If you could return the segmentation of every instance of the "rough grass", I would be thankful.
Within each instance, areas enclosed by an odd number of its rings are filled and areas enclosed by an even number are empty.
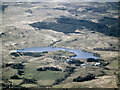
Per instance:
[[[70,38],[72,39],[63,40],[65,41],[58,42],[55,44],[53,45],[55,46],[60,45],[64,45],[64,46],[68,45],[72,42],[76,41],[78,39],[74,38]]]
[[[14,85],[18,85],[24,81],[22,79],[18,79],[20,80],[13,79],[8,80],[11,81]]]
[[[60,87],[65,88],[87,88],[89,87],[84,85],[77,83],[79,82],[75,83],[77,82],[74,82],[70,83],[66,83],[63,85],[56,85],[51,88],[62,88]]]
[[[103,60],[110,62],[109,66],[108,64],[107,67],[111,69],[116,69],[114,70],[118,69],[118,65],[119,65],[118,61],[120,57],[110,57],[112,58],[107,58]]]
[[[91,80],[92,81],[79,82],[65,83],[60,85],[56,85],[51,88],[62,88],[60,87],[65,88],[116,88],[117,87],[115,81],[114,77],[112,76],[102,76],[97,79]],[[110,85],[109,87],[107,86]]]
[[[36,82],[38,83],[37,84],[41,86],[51,85],[56,81],[54,80],[40,80]]]
[[[17,69],[13,69],[9,67],[3,69],[3,74],[2,75],[3,79],[10,79],[11,76],[15,74],[17,74]]]
[[[35,84],[22,84],[21,86],[26,88],[37,87],[39,86]]]
[[[107,67],[111,69],[118,69],[118,60],[114,60],[116,61],[112,61]]]

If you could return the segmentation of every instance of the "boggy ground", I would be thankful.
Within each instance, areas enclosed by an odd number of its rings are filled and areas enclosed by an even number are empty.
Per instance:
[[[95,88],[93,87],[100,88],[112,88],[117,87],[116,82],[117,76],[116,76],[118,68],[117,63],[118,65],[118,38],[113,31],[113,33],[109,33],[104,32],[102,27],[101,30],[94,30],[98,28],[93,29],[83,25],[79,27],[72,25],[67,22],[66,23],[58,24],[57,20],[63,18],[69,17],[70,18],[76,18],[73,24],[80,20],[86,20],[90,22],[94,22],[95,26],[100,24],[111,29],[106,29],[108,30],[116,30],[117,22],[116,23],[117,15],[117,3],[3,3],[8,6],[4,9],[3,16],[3,30],[0,34],[0,38],[2,38],[2,43],[3,45],[2,50],[3,58],[2,56],[3,64],[3,78],[5,87],[10,87],[8,86],[15,87],[43,87],[50,86],[55,88],[59,87],[68,88],[78,87],[80,88],[84,87],[91,88],[89,87]],[[100,55],[100,59],[102,59],[106,62],[110,62],[107,66],[103,67],[93,66],[89,66],[85,67],[77,66],[74,64],[69,64],[61,60],[57,60],[51,57],[52,52],[48,53],[44,53],[43,56],[37,57],[27,56],[23,56],[15,57],[9,54],[17,49],[32,47],[42,47],[46,46],[60,47],[78,49],[83,49],[84,51],[96,53]],[[42,66],[46,67],[50,66],[58,67],[64,71],[67,66],[71,68],[75,66],[74,73],[65,72],[59,71],[53,71],[49,70],[45,71],[36,71],[36,69],[42,67]],[[87,76],[88,72],[95,75],[96,79],[91,80],[82,82],[73,82],[73,78],[74,79],[80,76]],[[43,28],[33,27],[29,24],[33,24],[39,22],[47,22],[48,24],[53,23],[57,23],[55,27],[47,28]],[[11,65],[18,64],[21,63],[23,67],[20,68],[21,72],[24,71],[23,75],[19,76],[13,76],[18,74],[19,69],[11,67]],[[75,31],[68,33],[61,32],[60,29],[64,29],[68,32],[70,29]],[[47,74],[51,74],[51,79],[49,80]],[[67,78],[61,80],[57,80],[57,78],[62,78],[65,77]],[[11,75],[12,76],[19,79],[10,79]],[[81,61],[86,62],[86,59]],[[44,75],[47,78],[43,78]],[[6,63],[8,65],[6,68]],[[30,80],[26,80],[26,78],[29,79]],[[33,80],[33,76],[35,76],[34,78]],[[56,82],[60,82],[56,84]]]

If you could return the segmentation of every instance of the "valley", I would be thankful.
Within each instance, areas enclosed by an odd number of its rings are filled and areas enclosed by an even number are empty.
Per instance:
[[[3,2],[3,29],[1,34],[0,32],[0,38],[2,38],[2,55],[3,83],[3,88],[62,88],[60,87],[67,88],[118,88],[117,84],[119,83],[118,76],[118,54],[119,50],[118,45],[118,40],[119,36],[118,31],[118,3],[113,2],[109,3],[90,2],[68,3],[60,2],[62,3],[50,2],[52,3],[45,2],[39,3],[9,2]],[[64,50],[59,49],[51,51],[49,48],[44,51],[40,52],[30,52],[32,51],[24,52],[16,52],[28,48],[32,48],[35,47],[47,47],[64,48],[68,48]],[[67,49],[73,50],[72,49],[76,50],[80,49],[87,53],[89,52],[92,53],[94,57],[88,57],[89,55],[85,55],[86,58],[79,58],[75,55],[78,55],[72,51],[68,51]],[[95,58],[95,56],[98,57],[100,58]]]

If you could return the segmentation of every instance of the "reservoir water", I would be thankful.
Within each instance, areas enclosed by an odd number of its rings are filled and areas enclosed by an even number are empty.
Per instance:
[[[93,55],[95,54],[88,52],[84,52],[83,50],[79,49],[71,49],[67,48],[53,47],[33,47],[31,48],[25,48],[21,50],[17,50],[17,52],[37,52],[50,51],[62,50],[71,51],[69,52],[73,52],[77,55],[74,57],[70,57],[73,58],[77,58],[82,59],[93,58],[98,59],[99,57]]]

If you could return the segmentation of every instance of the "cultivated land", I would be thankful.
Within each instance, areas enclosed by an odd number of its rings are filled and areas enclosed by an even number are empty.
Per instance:
[[[20,87],[22,88],[27,87],[27,88],[31,87],[44,88],[48,87],[59,88],[63,87],[64,88],[117,88],[117,83],[120,83],[117,81],[118,69],[118,34],[117,36],[118,24],[118,3],[3,3],[3,30],[0,34],[0,38],[2,38],[2,43],[3,45],[2,49],[3,59],[2,57],[3,63],[3,88],[13,87],[15,88]],[[32,47],[49,47],[47,46],[58,47],[68,48],[75,49],[82,49],[87,52],[97,53],[100,57],[99,61],[94,61],[90,62],[86,59],[75,59],[71,60],[70,56],[76,55],[72,52],[60,50],[47,52],[35,53],[17,53],[13,50]],[[99,62],[102,64],[97,66],[95,62]]]

